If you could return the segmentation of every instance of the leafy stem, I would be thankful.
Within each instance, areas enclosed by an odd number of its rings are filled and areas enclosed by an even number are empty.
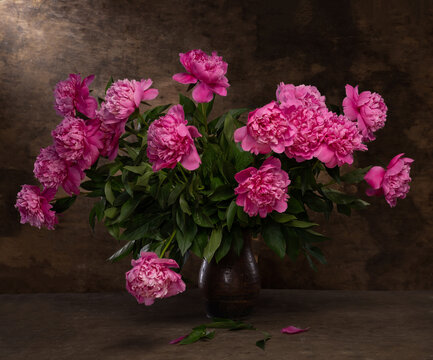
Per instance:
[[[160,258],[164,258],[163,257],[166,251],[170,245],[176,233],[176,230],[174,230],[171,235],[165,246],[160,255]]]

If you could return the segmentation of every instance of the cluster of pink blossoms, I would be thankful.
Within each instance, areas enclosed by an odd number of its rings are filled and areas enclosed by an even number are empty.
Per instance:
[[[179,274],[169,268],[180,268],[174,259],[160,258],[153,252],[142,252],[139,259],[131,261],[132,269],[126,273],[126,289],[137,299],[138,303],[143,303],[146,305],[152,305],[155,299],[165,298],[176,295],[184,291],[186,287]]]

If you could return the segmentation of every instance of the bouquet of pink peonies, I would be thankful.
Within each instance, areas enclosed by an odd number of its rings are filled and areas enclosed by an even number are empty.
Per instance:
[[[352,165],[355,151],[367,151],[366,143],[375,139],[374,133],[385,125],[387,108],[381,96],[367,91],[358,93],[358,87],[346,86],[346,96],[341,107],[328,108],[317,87],[281,83],[276,90],[276,100],[256,109],[233,109],[217,117],[210,117],[216,95],[226,96],[229,85],[226,75],[227,63],[215,53],[208,55],[201,50],[192,50],[179,56],[185,72],[172,76],[175,81],[189,85],[188,90],[192,90],[192,99],[180,93],[179,104],[151,107],[147,102],[157,98],[158,90],[152,88],[152,80],[109,80],[104,96],[96,99],[89,94],[93,75],[82,80],[79,74],[71,74],[68,79],[57,84],[54,92],[56,112],[64,118],[52,132],[53,143],[40,151],[34,166],[34,175],[42,186],[24,185],[18,194],[16,206],[21,215],[21,223],[53,229],[58,221],[57,215],[70,207],[79,195],[97,198],[88,218],[93,229],[96,220],[103,222],[109,233],[124,245],[109,259],[114,262],[131,254],[133,267],[126,275],[127,290],[141,303],[151,305],[155,299],[174,295],[186,289],[177,269],[182,266],[189,251],[207,260],[219,262],[232,249],[239,254],[243,246],[242,228],[262,235],[267,245],[281,257],[287,255],[294,259],[302,252],[314,269],[316,261],[324,263],[325,259],[317,244],[327,238],[312,229],[317,225],[309,220],[309,211],[322,213],[327,217],[335,210],[349,216],[352,209],[364,209],[369,203],[336,189],[332,184],[366,182],[371,186],[366,195],[383,195],[391,207],[409,191],[411,159],[398,155],[393,158],[386,169],[377,166],[355,169],[340,175],[340,167],[345,164]],[[70,196],[64,198],[55,198],[60,185]],[[325,185],[318,180],[323,171],[330,177]]]

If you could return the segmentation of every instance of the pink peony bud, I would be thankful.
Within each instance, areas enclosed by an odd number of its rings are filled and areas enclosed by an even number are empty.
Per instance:
[[[179,54],[181,63],[187,71],[187,73],[179,73],[174,75],[173,79],[178,82],[184,84],[198,83],[195,87],[192,94],[194,100],[199,103],[206,103],[211,101],[214,93],[223,96],[227,96],[227,88],[230,86],[225,75],[227,71],[228,64],[215,52],[210,56],[201,50],[198,49]]]
[[[186,287],[179,274],[169,268],[180,268],[174,259],[159,258],[154,252],[141,252],[139,260],[131,260],[132,269],[126,273],[126,289],[137,299],[138,303],[143,303],[146,305],[152,305],[155,299],[165,298],[173,296],[185,291]]]
[[[201,160],[194,144],[194,138],[202,136],[194,126],[187,126],[187,122],[184,117],[184,111],[181,105],[176,105],[171,108],[166,115],[151,123],[148,130],[148,143],[147,154],[150,162],[153,163],[153,171],[157,171],[163,168],[174,168],[179,161],[187,170],[195,170],[200,166]]]
[[[17,195],[17,199],[15,207],[20,212],[21,220],[21,224],[29,223],[32,226],[38,227],[39,229],[43,226],[50,230],[54,230],[54,225],[58,223],[58,220],[54,211],[50,210],[52,206],[49,202],[52,200],[56,192],[56,189],[46,189],[41,193],[38,186],[28,185],[22,185],[22,189]]]
[[[248,118],[247,126],[237,129],[234,133],[234,140],[241,143],[243,150],[251,152],[255,154],[266,154],[272,151],[279,153],[284,152],[285,147],[292,144],[295,132],[285,115],[281,111],[277,103],[274,101],[264,106],[249,113]]]
[[[82,82],[80,74],[70,74],[68,79],[60,82],[56,86],[54,91],[55,103],[55,109],[58,114],[62,116],[76,116],[76,110],[90,118],[94,117],[97,106],[97,100],[89,95],[89,90],[88,86],[94,79],[94,75],[87,76]]]
[[[357,121],[358,127],[363,137],[363,141],[370,141],[375,140],[374,132],[384,127],[386,120],[387,107],[384,102],[383,98],[379,94],[368,91],[365,91],[358,95],[358,85],[355,88],[350,85],[346,85],[346,98],[344,98],[343,103],[344,113],[350,120]]]
[[[259,214],[263,219],[269,213],[275,210],[281,213],[287,209],[287,201],[289,197],[287,193],[288,186],[290,182],[288,174],[281,169],[281,164],[280,160],[271,156],[265,160],[261,167],[258,169],[251,167],[241,171],[234,176],[239,185],[235,190],[235,194],[237,194],[236,204],[243,207],[245,212],[251,217]]]
[[[404,199],[409,191],[410,189],[409,182],[411,181],[410,174],[410,167],[414,160],[409,158],[401,158],[404,154],[403,152],[392,159],[386,169],[379,166],[372,167],[367,173],[364,178],[371,188],[367,189],[367,195],[372,196],[377,196],[384,195],[386,200],[391,207],[395,207],[396,205],[397,199]]]

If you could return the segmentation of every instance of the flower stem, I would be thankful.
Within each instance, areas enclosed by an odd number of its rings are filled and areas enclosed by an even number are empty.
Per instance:
[[[188,180],[184,171],[183,166],[179,164],[179,167],[184,178],[186,182],[187,184],[188,182]]]
[[[176,233],[176,230],[174,230],[171,235],[165,246],[160,255],[160,258],[164,258],[163,257],[166,251],[170,245]]]

